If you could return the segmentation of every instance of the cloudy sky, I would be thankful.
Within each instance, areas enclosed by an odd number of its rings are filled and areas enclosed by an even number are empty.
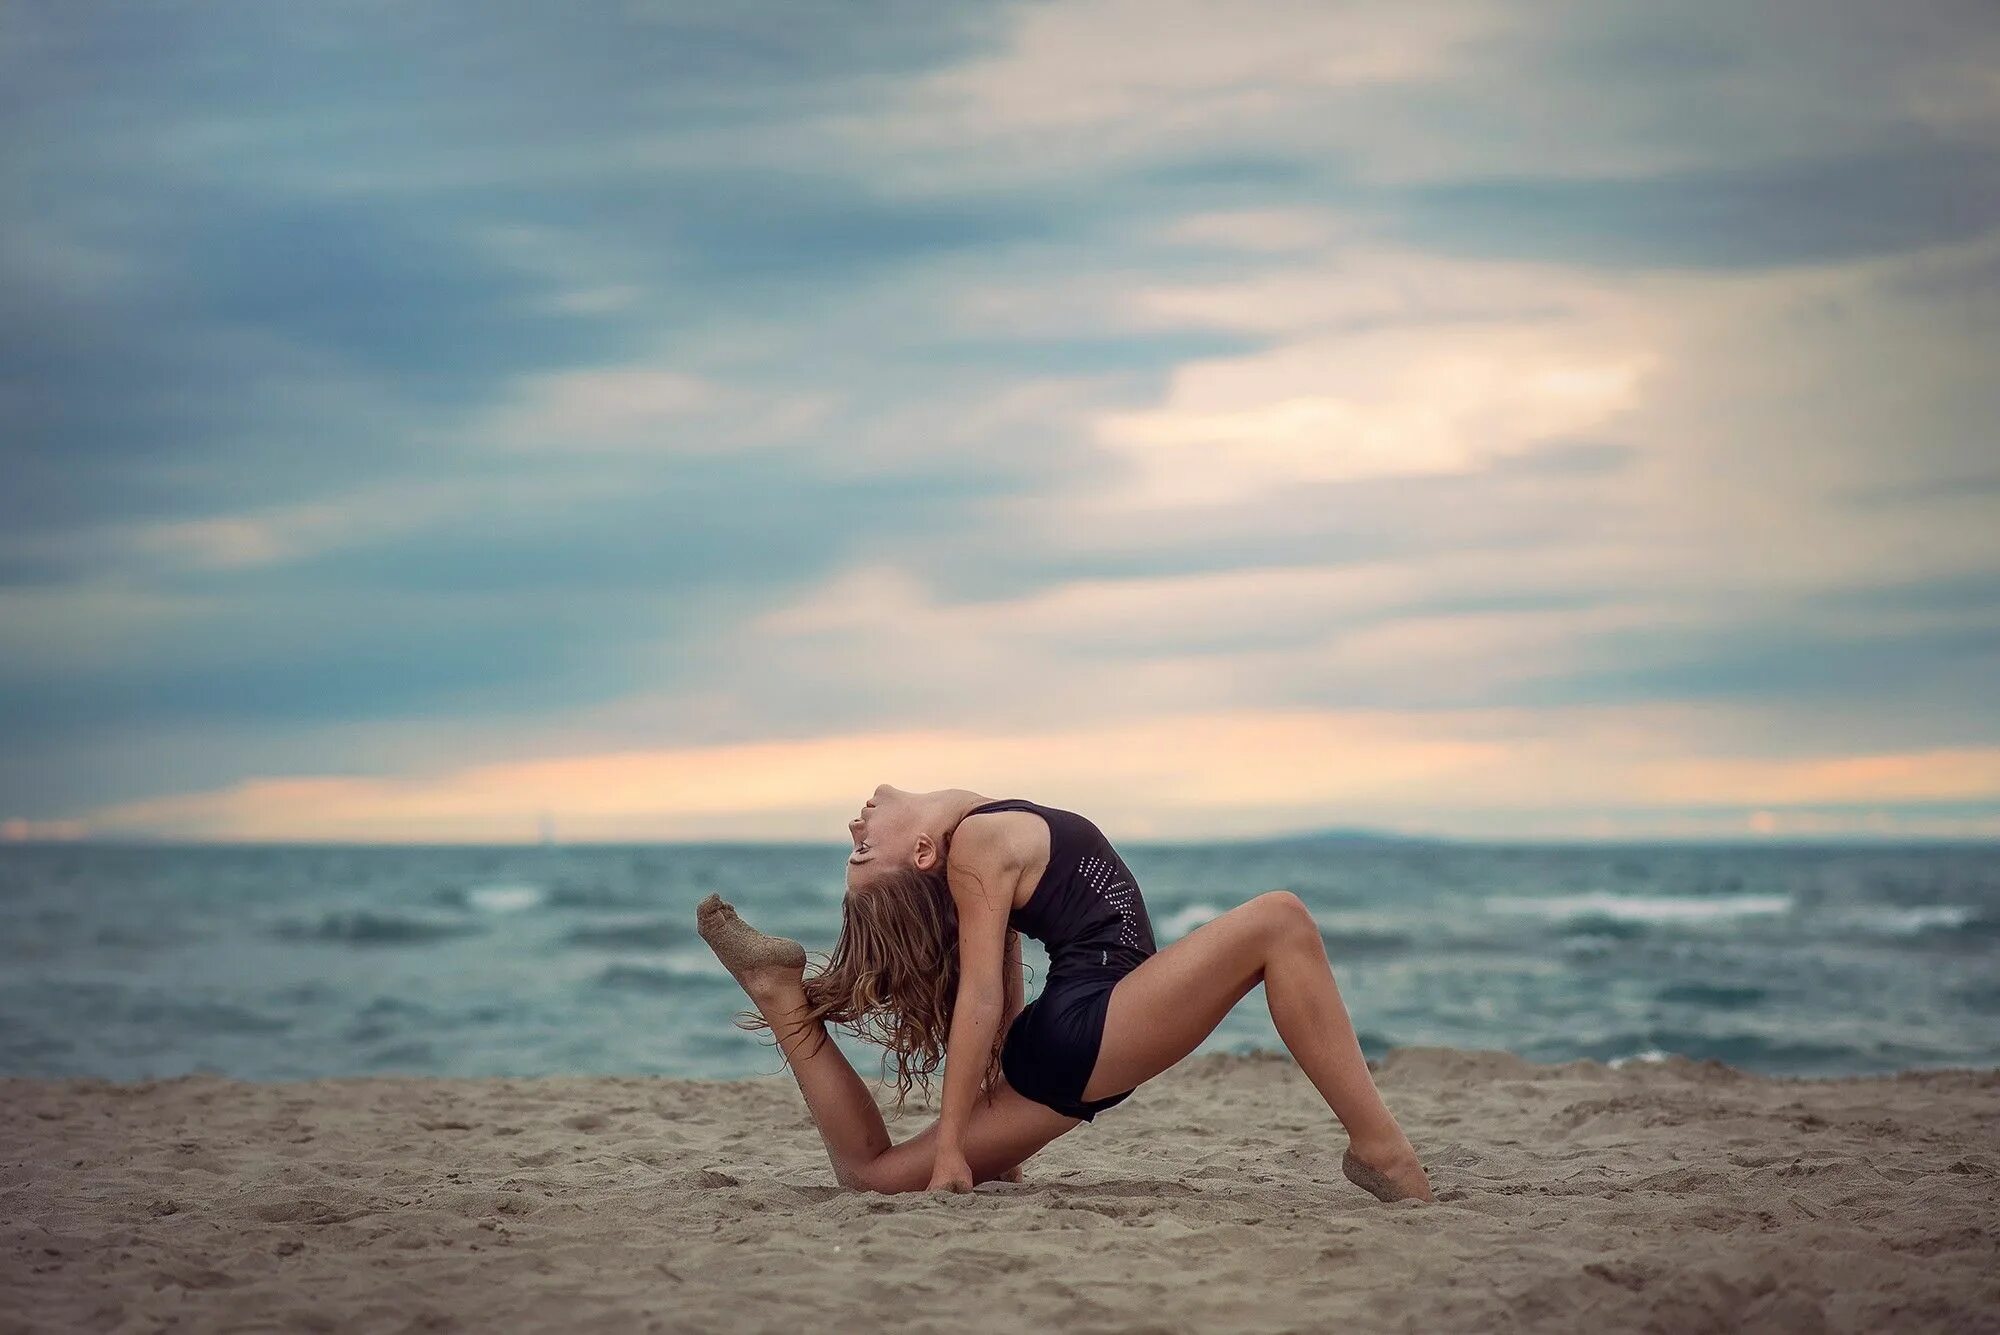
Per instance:
[[[0,26],[0,791],[6,836],[369,839],[621,838],[837,838],[876,781],[1020,794],[1087,811],[1115,836],[1196,837],[1339,825],[1516,837],[2000,834],[2000,20],[1989,1],[1634,5],[1073,0],[1058,4],[62,3],[11,4]]]

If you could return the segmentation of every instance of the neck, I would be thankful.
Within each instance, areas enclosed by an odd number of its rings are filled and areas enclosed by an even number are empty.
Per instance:
[[[939,797],[941,808],[942,824],[941,835],[947,838],[970,810],[993,800],[983,795],[969,790],[953,789],[940,792]]]

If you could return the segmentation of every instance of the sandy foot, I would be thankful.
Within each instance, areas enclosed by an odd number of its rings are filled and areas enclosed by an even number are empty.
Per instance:
[[[1350,1149],[1343,1154],[1341,1168],[1347,1179],[1384,1202],[1412,1199],[1428,1202],[1433,1199],[1428,1179],[1420,1165],[1413,1162],[1402,1170],[1388,1174],[1365,1163]]]
[[[798,942],[757,931],[744,921],[733,907],[712,893],[697,906],[698,933],[746,991],[754,991],[753,982],[758,976],[780,971],[796,979],[803,971],[806,961],[805,951]]]

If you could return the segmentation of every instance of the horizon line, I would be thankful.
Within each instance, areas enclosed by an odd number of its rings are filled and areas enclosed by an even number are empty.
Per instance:
[[[2000,847],[2000,835],[1875,831],[1799,833],[1681,833],[1598,835],[1457,835],[1433,832],[1406,832],[1358,827],[1335,827],[1266,834],[1200,838],[1128,837],[1116,840],[1120,846],[1204,848],[1314,842],[1332,846],[1378,844],[1529,847],[1655,847],[1659,846],[1804,848],[1858,846],[1889,847]],[[772,838],[694,839],[666,837],[583,839],[216,838],[122,835],[99,837],[0,839],[0,849],[302,849],[325,848],[441,849],[538,849],[699,848],[843,849],[843,841]]]

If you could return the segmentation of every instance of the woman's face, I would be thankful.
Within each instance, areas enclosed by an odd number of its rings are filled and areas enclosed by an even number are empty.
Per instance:
[[[846,876],[849,893],[866,886],[872,876],[885,869],[915,865],[920,835],[937,838],[928,828],[927,818],[935,804],[927,800],[938,796],[932,793],[911,793],[886,784],[878,786],[857,815],[847,823],[854,847],[848,860]]]

